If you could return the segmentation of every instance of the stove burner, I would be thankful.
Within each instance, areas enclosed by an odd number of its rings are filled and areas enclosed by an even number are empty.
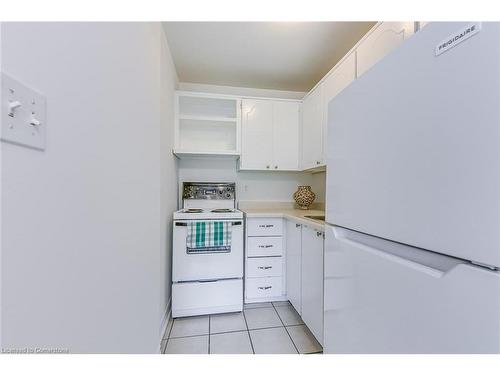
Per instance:
[[[214,209],[210,211],[213,213],[229,213],[234,212],[234,209],[222,208],[218,209]]]
[[[191,208],[183,210],[184,213],[202,213],[203,211],[203,209],[195,208]]]

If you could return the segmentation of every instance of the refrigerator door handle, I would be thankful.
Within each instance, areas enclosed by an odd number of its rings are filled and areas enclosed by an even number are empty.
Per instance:
[[[348,243],[368,252],[405,265],[420,272],[425,273],[436,278],[442,277],[459,265],[464,264],[469,264],[470,262],[440,254],[426,250],[395,242],[338,227],[334,227],[334,231],[335,237],[340,241]]]

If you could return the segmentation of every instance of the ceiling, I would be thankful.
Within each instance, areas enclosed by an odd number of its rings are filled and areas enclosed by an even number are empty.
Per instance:
[[[330,70],[375,23],[371,22],[165,22],[163,23],[180,82],[186,82],[270,89],[298,91],[308,91]]]

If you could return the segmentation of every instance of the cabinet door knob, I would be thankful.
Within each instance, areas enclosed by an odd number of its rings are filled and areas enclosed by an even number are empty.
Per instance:
[[[316,161],[316,164],[319,165],[320,163],[320,161]]]
[[[278,169],[278,166],[276,164],[275,169]]]
[[[267,165],[266,168],[269,169],[270,169],[270,165]]]
[[[296,226],[297,228],[301,226],[301,224],[296,224]]]

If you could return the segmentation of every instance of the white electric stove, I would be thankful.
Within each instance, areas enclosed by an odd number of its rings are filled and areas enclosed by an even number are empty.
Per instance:
[[[182,192],[182,209],[173,213],[173,250],[172,283],[172,316],[176,317],[242,311],[243,305],[243,213],[236,209],[235,183],[184,182]],[[231,243],[229,249],[209,248],[199,252],[190,251],[187,246],[188,228],[190,224],[198,221],[207,223],[211,221],[229,223],[231,234]]]

